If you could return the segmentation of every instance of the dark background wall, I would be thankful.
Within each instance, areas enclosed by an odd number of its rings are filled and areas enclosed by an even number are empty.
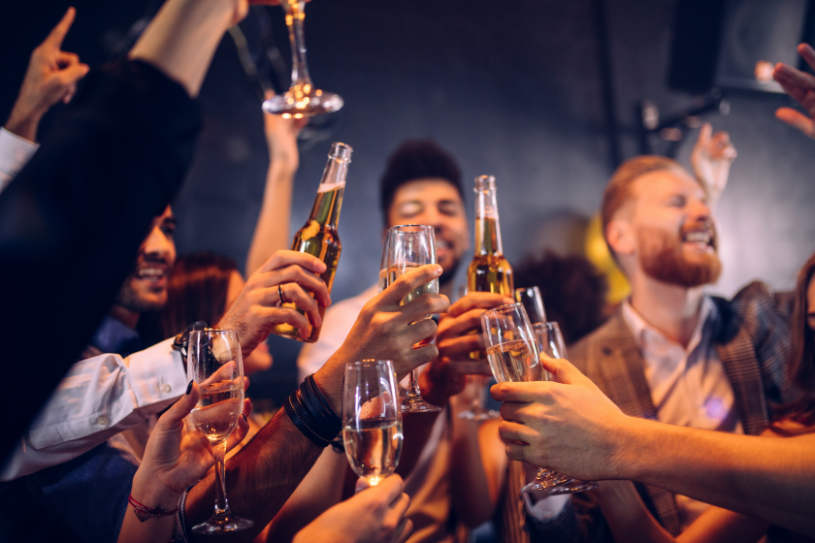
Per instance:
[[[574,217],[589,217],[597,207],[612,164],[608,141],[608,111],[601,74],[603,54],[608,53],[613,85],[612,101],[622,157],[637,155],[634,104],[646,97],[667,113],[690,106],[699,98],[667,89],[667,77],[676,0],[625,0],[523,1],[507,4],[477,0],[430,1],[315,0],[309,5],[306,27],[311,72],[316,85],[343,95],[346,108],[320,128],[307,130],[293,200],[292,231],[306,219],[330,141],[341,140],[355,146],[340,228],[344,250],[333,293],[336,300],[355,294],[375,281],[379,258],[381,217],[378,210],[377,181],[387,155],[405,137],[434,137],[460,158],[466,180],[484,172],[497,175],[505,250],[512,260],[535,248],[550,246],[565,251],[572,245],[568,226]],[[730,92],[730,114],[709,116],[716,128],[729,131],[740,153],[718,212],[725,272],[713,291],[730,295],[749,279],[762,278],[776,288],[791,288],[796,271],[815,247],[815,183],[812,178],[815,144],[773,118],[774,109],[789,102],[783,95]],[[207,122],[194,166],[176,205],[179,252],[211,249],[243,262],[259,208],[267,160],[257,88],[241,71],[231,39],[223,40],[200,95]],[[78,18],[64,46],[95,66],[106,60],[134,21],[156,7],[154,2],[112,2],[77,0]],[[59,18],[67,3],[33,2],[3,15],[0,115],[10,108],[30,51]],[[276,368],[254,380],[255,394],[279,394],[293,383],[296,343],[273,339]],[[259,17],[269,17],[287,70],[288,48],[280,8],[253,8],[242,27],[254,48],[259,44]],[[606,5],[609,44],[602,42],[596,8]],[[680,158],[686,162],[695,133],[680,147]]]

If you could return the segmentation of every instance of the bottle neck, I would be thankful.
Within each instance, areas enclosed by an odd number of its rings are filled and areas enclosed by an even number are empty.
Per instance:
[[[322,225],[337,228],[341,209],[349,161],[343,159],[329,158],[323,173],[311,213],[310,219],[318,222]]]
[[[475,225],[475,255],[503,255],[499,218],[496,199],[496,194],[494,190],[486,190],[476,192]]]

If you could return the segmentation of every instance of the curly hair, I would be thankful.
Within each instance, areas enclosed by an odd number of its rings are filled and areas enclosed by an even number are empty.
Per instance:
[[[592,331],[606,320],[605,298],[608,287],[605,277],[597,271],[588,259],[579,255],[561,256],[550,250],[546,250],[541,256],[528,255],[514,268],[515,286],[520,287],[538,286],[541,292],[548,320],[559,322],[566,343],[572,344]]]

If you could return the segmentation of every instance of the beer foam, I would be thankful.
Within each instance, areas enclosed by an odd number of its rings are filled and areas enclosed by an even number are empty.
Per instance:
[[[318,193],[327,192],[339,189],[345,187],[345,181],[341,182],[337,182],[330,184],[321,184],[318,188]]]

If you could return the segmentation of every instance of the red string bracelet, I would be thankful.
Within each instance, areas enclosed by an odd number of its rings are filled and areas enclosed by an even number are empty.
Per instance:
[[[176,514],[179,508],[177,508],[170,510],[166,510],[159,507],[151,508],[146,506],[135,499],[131,494],[128,498],[128,503],[132,506],[137,517],[142,522],[146,520]]]

